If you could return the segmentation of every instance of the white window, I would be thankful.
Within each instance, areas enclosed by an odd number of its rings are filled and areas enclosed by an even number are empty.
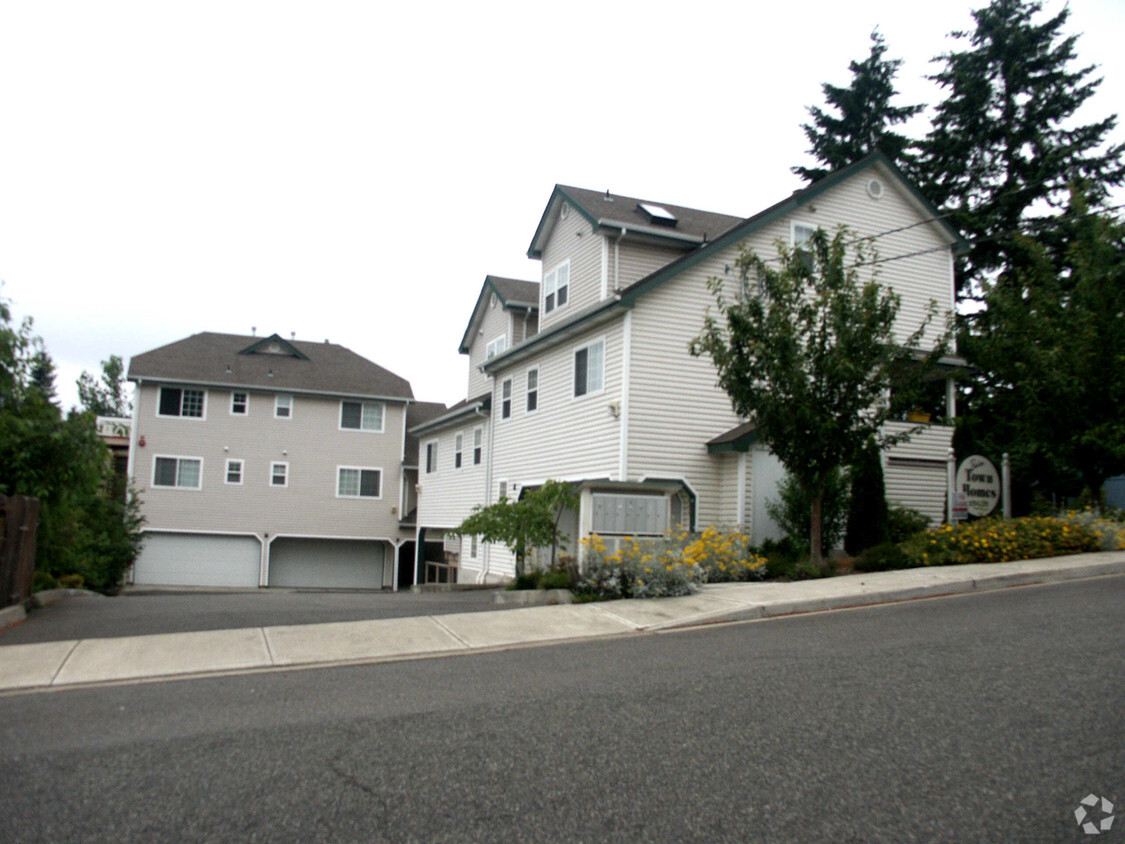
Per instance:
[[[794,222],[791,225],[791,241],[793,249],[807,268],[812,271],[814,258],[810,242],[816,231],[816,227],[806,224]]]
[[[157,412],[157,416],[196,418],[204,419],[205,397],[205,391],[196,389],[161,387]]]
[[[202,474],[202,458],[163,456],[155,456],[154,461],[152,486],[157,487],[168,487],[188,489],[201,489]]]
[[[230,411],[231,415],[248,415],[248,393],[244,392],[232,392],[231,397],[231,404]]]
[[[467,543],[468,547],[467,552],[467,559],[472,560],[478,560],[478,535],[473,535],[467,538]]]
[[[340,424],[340,429],[359,430],[377,432],[382,432],[384,424],[384,405],[380,402],[371,402],[341,401]]]
[[[235,485],[241,485],[243,482],[243,461],[240,459],[227,459],[226,463],[225,480],[226,484]]]
[[[270,485],[277,487],[288,487],[288,462],[271,462],[270,479]]]
[[[539,370],[537,366],[536,368],[528,369],[526,377],[526,411],[530,413],[536,411],[538,407],[538,390]]]
[[[503,499],[507,497],[507,480],[500,480],[498,483],[498,499]]]
[[[482,459],[483,429],[479,427],[474,429],[473,440],[473,465],[481,465]]]
[[[275,418],[292,418],[293,400],[292,396],[286,395],[277,395],[275,402]]]
[[[426,455],[425,470],[426,474],[434,474],[437,470],[438,442],[433,441],[426,444]]]
[[[502,335],[489,342],[486,347],[486,359],[490,359],[504,352],[507,348],[507,335]]]
[[[544,279],[544,312],[549,313],[558,307],[564,306],[568,300],[569,278],[569,261],[565,261],[549,272]]]
[[[455,438],[454,463],[454,468],[459,470],[462,466],[463,440],[463,434],[458,433]]]
[[[600,339],[576,350],[574,358],[574,397],[602,392],[604,384],[604,340]]]
[[[337,497],[366,498],[381,498],[381,469],[364,467],[346,467],[340,466],[338,472]]]
[[[501,419],[510,419],[512,407],[512,378],[507,378],[502,383]]]

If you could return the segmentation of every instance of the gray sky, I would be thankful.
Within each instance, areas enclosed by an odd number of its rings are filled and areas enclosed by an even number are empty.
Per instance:
[[[562,183],[747,216],[802,186],[788,167],[805,161],[805,106],[822,104],[821,82],[848,83],[847,62],[867,56],[869,32],[878,25],[893,57],[902,57],[899,103],[937,101],[929,59],[950,47],[947,31],[970,27],[972,2],[903,3],[878,0],[770,4],[723,2],[424,3],[324,2],[65,2],[9,0],[0,7],[0,275],[17,316],[31,315],[59,369],[58,388],[65,405],[77,402],[74,379],[113,353],[128,357],[200,331],[271,334],[341,343],[410,380],[417,398],[451,403],[465,396],[467,361],[455,351],[486,273],[537,280],[540,266],[524,255],[554,183]],[[1071,0],[1070,32],[1079,33],[1079,62],[1099,64],[1106,80],[1082,116],[1097,120],[1125,104],[1125,4],[1117,0]]]

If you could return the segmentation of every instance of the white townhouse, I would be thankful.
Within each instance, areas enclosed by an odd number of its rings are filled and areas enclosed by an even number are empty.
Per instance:
[[[554,187],[527,254],[543,263],[540,284],[523,283],[514,307],[486,280],[460,350],[470,356],[469,399],[415,431],[431,458],[420,476],[418,531],[427,538],[456,525],[475,503],[487,504],[557,478],[575,483],[581,503],[566,525],[574,552],[578,541],[594,531],[605,537],[659,536],[671,527],[739,526],[760,540],[779,533],[764,509],[784,472],[777,461],[755,438],[753,426],[734,414],[709,359],[692,357],[687,350],[714,301],[706,281],[718,277],[731,285],[727,295],[741,295],[736,262],[742,247],[772,257],[778,241],[798,246],[819,227],[831,232],[842,224],[871,243],[878,255],[877,278],[902,297],[896,332],[904,340],[921,324],[932,301],[943,315],[954,308],[953,255],[967,245],[885,156],[875,153],[753,215],[742,218],[566,186]],[[919,509],[936,522],[944,518],[947,456],[952,443],[953,385],[951,376],[937,382],[930,423],[910,441],[884,454],[888,499]],[[493,581],[513,576],[514,562],[506,548],[466,541],[446,545],[448,559],[456,558],[460,580]],[[535,330],[520,321],[537,286]],[[951,369],[964,363],[951,355],[944,363]],[[915,427],[915,422],[890,422],[893,428]],[[940,323],[924,341],[933,346]]]
[[[202,332],[132,358],[127,376],[136,386],[131,435],[129,474],[142,499],[144,546],[130,573],[133,583],[166,585],[388,588],[413,582],[415,485],[417,457],[409,448],[406,428],[444,410],[444,405],[416,404],[408,381],[337,344]]]

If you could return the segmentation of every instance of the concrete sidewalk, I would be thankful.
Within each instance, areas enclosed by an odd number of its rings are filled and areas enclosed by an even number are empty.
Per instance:
[[[133,682],[293,668],[368,663],[497,650],[548,643],[628,635],[777,616],[1125,573],[1125,552],[1106,552],[1019,562],[945,567],[855,575],[790,583],[714,584],[689,597],[651,600],[625,600],[472,613],[126,637],[60,641],[0,647],[0,693],[78,687],[89,684]]]

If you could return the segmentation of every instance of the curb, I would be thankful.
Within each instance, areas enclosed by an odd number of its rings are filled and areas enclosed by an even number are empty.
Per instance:
[[[26,619],[27,615],[26,610],[22,604],[17,604],[0,609],[0,630],[2,630],[19,623]]]

